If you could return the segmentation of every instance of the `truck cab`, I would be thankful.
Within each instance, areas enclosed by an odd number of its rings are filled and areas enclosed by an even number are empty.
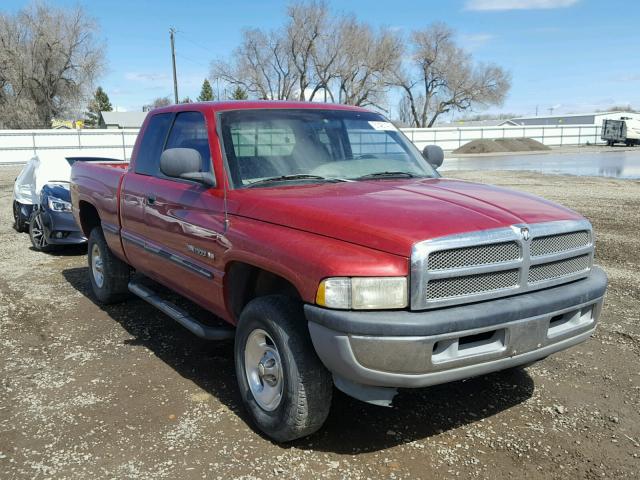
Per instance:
[[[398,388],[418,388],[528,364],[584,341],[595,331],[608,279],[594,263],[594,238],[590,222],[567,208],[530,195],[490,186],[442,178],[435,168],[443,161],[429,149],[424,156],[397,128],[380,114],[356,107],[298,102],[258,102],[187,103],[150,112],[134,147],[130,166],[73,164],[71,194],[75,219],[89,239],[89,274],[95,296],[101,302],[123,301],[133,292],[198,335],[212,340],[234,338],[234,358],[241,397],[256,426],[277,441],[289,441],[317,431],[329,414],[333,386],[363,401],[390,406]],[[138,279],[145,276],[179,293],[226,323],[223,327],[197,320]]]

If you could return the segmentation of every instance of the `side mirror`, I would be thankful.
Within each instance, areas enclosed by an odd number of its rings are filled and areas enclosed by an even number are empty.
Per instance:
[[[440,167],[443,163],[444,159],[444,153],[441,147],[434,145],[427,145],[422,152],[424,158],[432,167],[436,169]]]
[[[215,186],[216,184],[214,175],[210,172],[201,172],[203,161],[200,154],[197,150],[190,148],[171,148],[162,152],[160,159],[160,169],[163,174],[169,177],[180,178],[194,181],[211,186]]]

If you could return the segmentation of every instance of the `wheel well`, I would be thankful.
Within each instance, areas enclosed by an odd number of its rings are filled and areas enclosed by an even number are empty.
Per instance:
[[[101,224],[101,221],[97,209],[93,205],[89,203],[84,201],[80,201],[79,206],[80,227],[87,238],[93,229]]]
[[[291,298],[300,299],[301,295],[293,284],[283,277],[258,267],[241,262],[233,262],[228,268],[225,277],[225,294],[228,306],[236,319],[239,318],[240,314],[247,303],[253,299],[262,296],[276,294],[284,295]]]

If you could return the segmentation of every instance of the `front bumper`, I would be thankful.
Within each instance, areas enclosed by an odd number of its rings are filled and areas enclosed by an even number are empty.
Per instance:
[[[44,226],[46,238],[48,243],[54,245],[75,245],[85,243],[87,240],[78,227],[71,212],[56,212],[46,209],[43,218]]]
[[[370,396],[362,387],[423,387],[457,380],[533,362],[586,340],[593,333],[602,308],[607,282],[606,273],[594,266],[589,277],[553,288],[479,303],[420,312],[402,311],[372,312],[330,310],[311,305],[304,306],[313,344],[318,355],[324,364],[333,374],[337,386],[359,398]],[[354,391],[365,391],[360,397]]]

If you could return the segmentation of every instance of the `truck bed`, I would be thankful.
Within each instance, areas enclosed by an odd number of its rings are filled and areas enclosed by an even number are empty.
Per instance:
[[[129,167],[127,162],[108,163],[76,162],[72,165],[71,180],[71,196],[73,205],[81,205],[81,202],[86,202],[94,206],[100,213],[100,217],[107,242],[116,254],[122,254],[122,249],[118,235],[109,235],[109,226],[117,232],[119,225],[119,213],[118,192],[124,174]],[[78,212],[74,208],[74,216],[80,226],[82,221],[78,216]]]

